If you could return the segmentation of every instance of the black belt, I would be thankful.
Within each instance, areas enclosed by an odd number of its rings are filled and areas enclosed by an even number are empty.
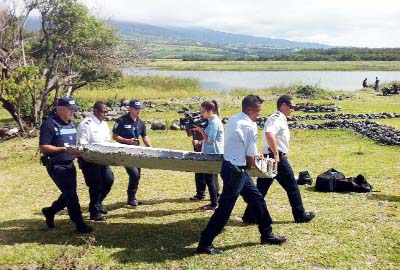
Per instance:
[[[281,152],[283,151],[278,151],[279,156],[287,157],[287,153]],[[272,154],[272,150],[269,148],[268,147],[269,154]],[[265,154],[264,155],[265,157]]]
[[[68,165],[74,162],[72,161],[74,160],[62,161],[51,161],[50,159],[50,164],[53,165]]]

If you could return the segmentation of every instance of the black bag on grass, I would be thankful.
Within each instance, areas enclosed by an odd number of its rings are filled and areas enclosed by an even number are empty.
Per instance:
[[[344,174],[332,168],[317,176],[315,189],[318,191],[325,192],[332,192],[336,191],[337,183],[338,181],[346,179]]]
[[[372,187],[366,180],[364,176],[360,174],[355,177],[346,178],[343,173],[331,168],[317,177],[315,189],[318,191],[325,192],[358,192],[363,193],[372,191]]]

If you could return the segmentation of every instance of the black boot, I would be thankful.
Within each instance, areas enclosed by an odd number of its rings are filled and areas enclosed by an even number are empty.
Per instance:
[[[299,173],[299,176],[297,181],[298,185],[306,185],[304,184],[312,185],[312,178],[309,173],[308,171],[303,171]]]
[[[315,218],[315,213],[313,212],[305,212],[301,218],[296,218],[295,221],[297,223],[307,223],[311,221],[311,220]]]
[[[287,241],[287,238],[282,236],[277,236],[272,233],[271,233],[267,235],[262,235],[261,238],[261,244],[264,245],[281,245]]]
[[[136,198],[136,192],[134,193],[128,193],[127,205],[133,206],[135,207],[139,205],[139,203],[137,199]]]
[[[51,208],[49,207],[44,207],[46,208],[42,208],[42,213],[45,217],[46,221],[46,224],[48,228],[55,228],[54,217],[55,216],[51,210]]]
[[[106,221],[106,218],[101,214],[103,213],[97,212],[93,213],[91,213],[90,216],[90,220],[99,221]]]

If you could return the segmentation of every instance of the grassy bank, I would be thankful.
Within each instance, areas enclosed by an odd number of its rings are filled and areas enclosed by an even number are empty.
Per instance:
[[[268,207],[274,220],[274,230],[276,234],[288,236],[289,242],[281,247],[259,245],[257,226],[243,226],[240,219],[245,207],[243,200],[239,199],[231,218],[223,233],[215,241],[215,245],[223,249],[225,254],[218,256],[194,255],[200,232],[206,225],[211,213],[197,210],[207,202],[189,202],[188,198],[195,193],[193,173],[143,169],[138,198],[145,203],[135,209],[125,206],[127,182],[126,171],[120,167],[113,167],[116,182],[104,205],[109,210],[107,223],[96,223],[88,221],[96,229],[91,237],[83,237],[76,234],[66,212],[61,212],[56,218],[56,230],[47,230],[40,209],[50,204],[60,194],[43,167],[39,165],[37,151],[38,138],[23,140],[15,139],[0,144],[0,158],[2,166],[0,173],[0,267],[13,266],[18,269],[30,265],[45,269],[132,269],[359,269],[397,269],[400,264],[400,195],[399,147],[380,145],[351,131],[333,130],[292,130],[290,159],[296,174],[307,169],[315,179],[318,174],[331,167],[338,169],[348,176],[363,174],[374,187],[374,192],[367,194],[316,193],[313,187],[300,186],[306,210],[317,212],[316,220],[308,224],[297,224],[293,222],[286,194],[277,183],[272,186],[267,198]],[[148,108],[143,112],[142,119],[179,119],[176,108],[185,104],[194,89],[196,95],[217,98],[221,105],[223,116],[229,116],[239,111],[241,97],[234,95],[210,95],[195,89],[180,88],[174,83],[166,92],[163,88],[157,89],[153,83],[140,82],[133,86],[125,86],[111,90],[125,98],[155,99],[168,102],[174,94],[181,100],[164,113]],[[378,96],[371,92],[361,91],[352,94],[350,99],[332,101],[337,105],[343,106],[343,113],[400,112],[400,95],[388,97]],[[191,143],[184,131],[148,131],[154,147],[191,150]],[[84,216],[88,220],[88,190],[78,169],[78,192]],[[276,98],[269,89],[258,93],[266,99],[263,116],[274,111]],[[100,98],[114,97],[104,89],[93,97],[89,90],[81,91],[80,97],[91,101]],[[383,119],[377,121],[400,128],[400,119]],[[0,110],[0,121],[7,121],[7,115]],[[145,92],[139,92],[140,87],[146,88]]]
[[[194,70],[217,71],[294,71],[311,70],[334,71],[400,71],[400,61],[190,61],[168,60],[158,60],[156,61],[147,63],[145,67],[168,70]]]

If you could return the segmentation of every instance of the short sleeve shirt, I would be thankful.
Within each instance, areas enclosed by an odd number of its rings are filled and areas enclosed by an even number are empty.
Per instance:
[[[241,112],[229,118],[225,131],[224,150],[224,159],[230,162],[235,165],[240,166],[246,166],[246,156],[253,157],[258,155],[257,148],[257,127],[256,123],[251,120],[247,114]]]
[[[98,143],[111,142],[110,131],[107,122],[101,121],[92,113],[89,117],[87,117],[79,124],[77,134],[77,144],[89,144]]]
[[[112,132],[115,134],[127,139],[135,138],[139,139],[139,136],[143,137],[147,136],[146,129],[146,127],[143,121],[139,118],[135,120],[132,119],[129,113],[117,119],[114,125]]]
[[[287,117],[280,111],[277,111],[269,117],[265,123],[264,130],[262,146],[263,154],[269,154],[269,149],[268,151],[269,146],[266,138],[265,133],[269,132],[275,135],[275,138],[278,150],[282,152],[287,154],[289,150],[290,132],[287,121]]]
[[[212,142],[212,144],[207,144],[204,140],[202,145],[203,147],[202,151],[205,153],[214,153],[221,154],[223,153],[224,143],[224,134],[223,125],[218,115],[214,115],[210,120],[209,118],[208,124],[204,131],[208,138],[208,141]]]

